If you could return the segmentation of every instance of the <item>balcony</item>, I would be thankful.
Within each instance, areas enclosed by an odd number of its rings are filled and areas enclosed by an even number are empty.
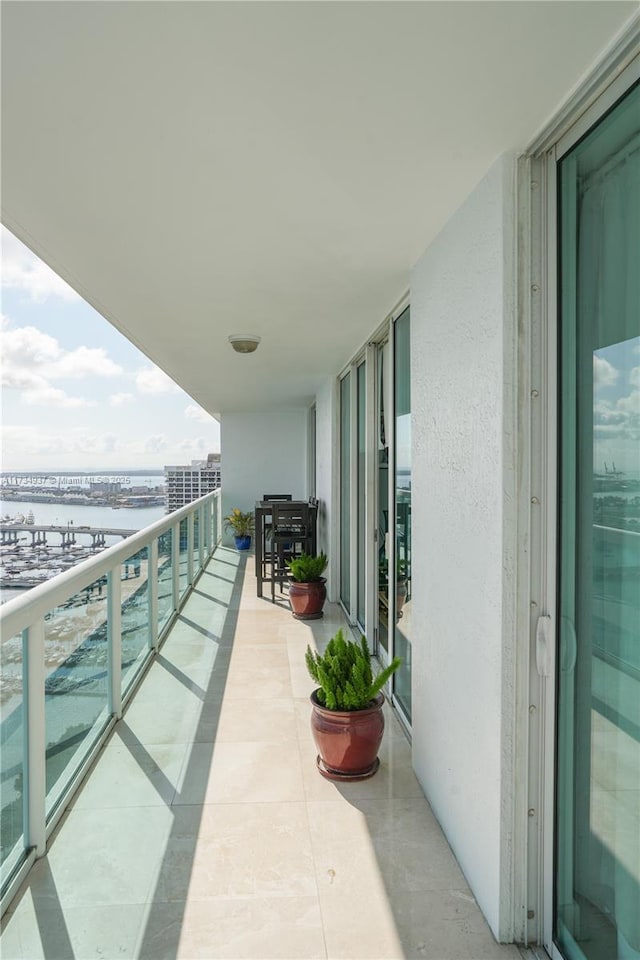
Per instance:
[[[47,855],[35,862],[6,914],[0,949],[3,958],[190,958],[412,957],[498,960],[520,957],[517,947],[496,945],[412,772],[409,742],[389,710],[379,773],[369,781],[337,786],[318,775],[308,721],[310,683],[302,657],[308,641],[321,647],[344,621],[340,607],[327,605],[324,620],[306,624],[293,620],[286,604],[256,598],[253,559],[219,546],[184,601],[138,690],[117,722],[49,842]]]

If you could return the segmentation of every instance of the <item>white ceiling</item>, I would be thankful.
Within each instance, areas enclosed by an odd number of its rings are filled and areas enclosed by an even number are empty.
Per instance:
[[[407,290],[411,265],[501,152],[523,149],[639,5],[635,3],[599,2],[120,2],[29,2],[6,0],[2,3],[2,215],[3,222],[211,413],[307,402],[322,379],[337,372]],[[263,337],[257,353],[242,357],[231,352],[226,336],[249,332]]]

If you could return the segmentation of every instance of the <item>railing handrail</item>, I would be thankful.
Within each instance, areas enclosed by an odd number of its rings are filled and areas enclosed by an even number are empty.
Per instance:
[[[610,532],[617,534],[625,534],[637,537],[640,537],[640,531],[623,528],[613,527],[601,524],[593,523],[593,529],[595,529]]]
[[[201,506],[218,497],[220,493],[219,488],[190,503],[144,528],[122,541],[79,563],[74,567],[25,592],[24,596],[17,597],[0,606],[0,637],[10,637],[16,635],[43,617],[51,610],[111,570],[117,565],[170,529]]]

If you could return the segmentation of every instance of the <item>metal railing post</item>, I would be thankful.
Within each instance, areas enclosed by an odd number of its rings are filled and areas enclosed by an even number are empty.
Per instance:
[[[199,548],[199,560],[200,570],[204,567],[206,551],[206,548],[208,544],[208,533],[204,518],[205,516],[204,507],[201,505],[198,509]]]
[[[39,620],[23,632],[23,662],[26,667],[23,674],[26,678],[26,754],[24,771],[25,817],[24,831],[25,847],[35,848],[36,856],[41,857],[46,853],[46,752],[45,703],[44,620]]]
[[[147,570],[148,586],[149,637],[149,648],[152,650],[158,650],[158,586],[159,554],[158,539],[156,538],[150,544],[148,550],[148,566]]]
[[[173,527],[172,534],[172,582],[173,604],[173,611],[176,612],[179,606],[180,570],[179,571],[180,561],[180,521]]]
[[[194,511],[188,514],[187,522],[187,582],[189,587],[193,584],[194,578],[193,545],[194,547]]]
[[[120,719],[122,715],[122,648],[121,625],[121,611],[122,607],[120,565],[107,573],[107,633],[108,655],[107,659],[108,669],[108,712]]]

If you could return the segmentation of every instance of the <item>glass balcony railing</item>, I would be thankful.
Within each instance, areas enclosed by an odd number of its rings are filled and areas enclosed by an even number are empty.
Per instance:
[[[0,875],[2,903],[8,902],[34,858],[44,853],[47,839],[71,799],[75,789],[131,694],[221,537],[220,490],[186,506],[110,548],[0,607]]]

